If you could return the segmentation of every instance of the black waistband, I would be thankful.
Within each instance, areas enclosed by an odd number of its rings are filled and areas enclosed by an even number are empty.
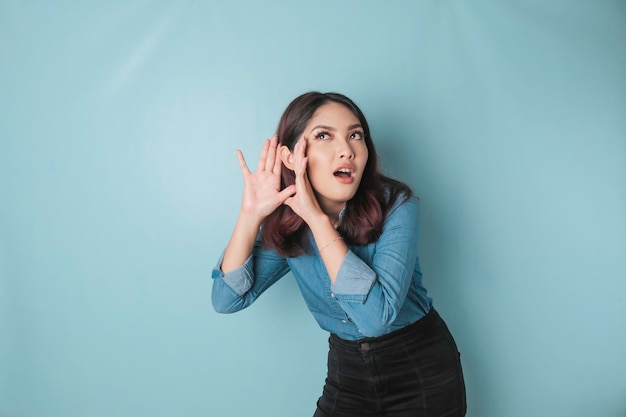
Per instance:
[[[382,349],[386,347],[395,345],[399,339],[407,337],[417,337],[421,333],[428,331],[436,321],[441,319],[437,311],[432,307],[427,314],[413,323],[397,330],[377,337],[368,337],[357,340],[345,340],[334,334],[330,334],[329,342],[332,347],[351,352],[359,352]]]

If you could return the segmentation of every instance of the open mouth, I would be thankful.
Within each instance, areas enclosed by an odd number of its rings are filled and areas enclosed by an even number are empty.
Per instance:
[[[352,170],[351,170],[348,168],[341,168],[336,171],[335,171],[333,175],[336,177],[341,178],[347,179],[352,177]]]
[[[352,165],[346,164],[334,170],[333,174],[337,181],[344,184],[352,184],[355,179],[354,174],[355,176],[355,169]]]

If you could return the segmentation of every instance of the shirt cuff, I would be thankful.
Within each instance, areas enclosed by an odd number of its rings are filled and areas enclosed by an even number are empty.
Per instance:
[[[349,250],[346,255],[339,269],[334,285],[331,286],[332,296],[339,301],[364,303],[376,279],[376,273],[355,254]]]
[[[222,253],[219,258],[218,262],[212,273],[212,278],[215,279],[221,278],[225,284],[235,291],[239,295],[244,295],[252,286],[254,281],[253,278],[253,264],[252,255],[250,255],[243,265],[227,273],[223,273],[221,269],[224,253]]]

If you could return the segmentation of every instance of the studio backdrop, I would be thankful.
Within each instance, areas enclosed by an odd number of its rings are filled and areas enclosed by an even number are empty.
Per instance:
[[[282,111],[295,96],[310,90],[342,92],[357,101],[369,120],[384,172],[409,184],[421,199],[420,254],[426,288],[457,339],[465,372],[470,417],[626,417],[626,2],[605,0],[583,2],[526,0],[320,1],[31,1],[0,1],[0,417],[248,417],[312,416],[326,374],[327,336],[309,314],[291,275],[287,275],[248,309],[233,315],[218,315],[211,307],[211,271],[230,236],[241,202],[242,181],[235,151],[240,147],[253,167],[263,140],[273,134]]]

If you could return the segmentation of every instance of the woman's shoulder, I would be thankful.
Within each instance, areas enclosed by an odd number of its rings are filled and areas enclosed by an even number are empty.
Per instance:
[[[387,218],[393,215],[397,215],[401,213],[408,216],[413,216],[417,217],[419,214],[419,204],[420,200],[413,194],[400,193],[402,194],[398,194],[395,200],[389,208]]]
[[[395,193],[395,201],[388,200],[389,205],[385,215],[384,221],[383,234],[380,236],[386,235],[390,238],[394,238],[399,233],[403,233],[407,232],[411,233],[418,227],[420,215],[419,198],[409,188],[409,191],[401,190]],[[389,193],[390,198],[394,198],[393,193]]]

